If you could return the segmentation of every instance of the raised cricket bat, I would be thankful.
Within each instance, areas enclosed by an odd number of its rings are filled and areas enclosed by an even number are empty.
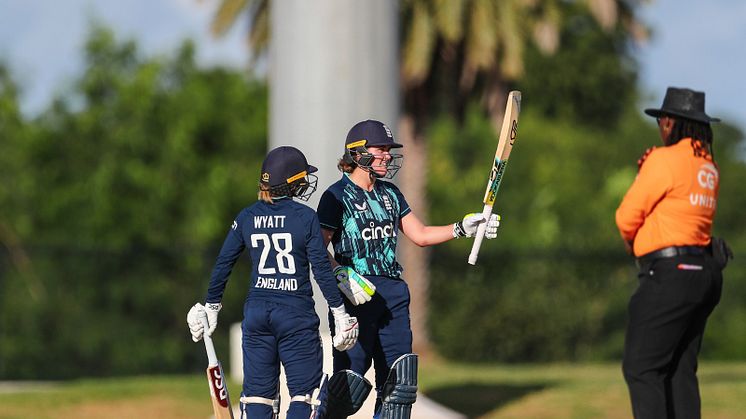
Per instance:
[[[206,371],[214,413],[216,419],[232,419],[234,418],[228,392],[227,383],[220,363],[218,360],[211,337],[207,336],[208,325],[206,315],[202,320],[205,332],[203,336],[208,360],[208,366]]]
[[[483,201],[484,202],[483,213],[485,220],[489,220],[495,200],[511,151],[516,139],[517,134],[518,118],[520,112],[521,102],[521,91],[511,91],[508,96],[506,108],[493,164],[489,177]],[[485,222],[479,225],[476,233],[471,251],[468,258],[468,263],[472,265],[476,264],[480,247],[486,231],[487,223]]]

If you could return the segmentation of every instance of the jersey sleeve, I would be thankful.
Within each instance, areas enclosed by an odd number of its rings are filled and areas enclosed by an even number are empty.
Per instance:
[[[323,228],[336,231],[340,227],[343,211],[343,206],[341,201],[329,190],[328,190],[323,193],[319,203],[317,213],[318,221]]]
[[[210,303],[219,303],[222,299],[227,282],[234,266],[239,256],[245,248],[245,242],[241,233],[242,227],[242,223],[246,218],[239,215],[233,223],[227,235],[213,268],[205,302]]]
[[[616,213],[616,222],[622,238],[627,241],[633,241],[638,231],[644,222],[645,218],[650,214],[658,203],[671,189],[673,184],[672,173],[662,152],[655,150],[648,157],[642,166],[636,178],[624,197]]]
[[[333,274],[327,251],[325,246],[320,227],[318,216],[314,212],[309,221],[309,229],[307,247],[308,257],[312,267],[314,277],[330,308],[331,307],[338,307],[344,303],[336,284],[336,280]]]

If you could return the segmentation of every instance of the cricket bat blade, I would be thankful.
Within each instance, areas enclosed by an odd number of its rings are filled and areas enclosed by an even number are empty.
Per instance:
[[[208,366],[206,371],[214,414],[216,419],[232,419],[234,418],[227,386],[227,381],[223,372],[222,366],[217,357],[211,337],[207,335],[208,325],[206,315],[202,320],[205,332],[203,338],[208,360]]]
[[[479,224],[468,260],[468,264],[475,265],[477,260],[479,251],[486,231],[487,223],[489,221],[495,201],[497,192],[501,183],[508,161],[513,146],[517,137],[518,117],[520,113],[521,101],[521,91],[511,91],[508,96],[505,112],[492,168],[487,183],[485,194],[483,199],[484,207],[482,212],[485,222]]]

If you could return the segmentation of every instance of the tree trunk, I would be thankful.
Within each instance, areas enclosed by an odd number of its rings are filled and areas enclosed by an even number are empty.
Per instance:
[[[341,173],[335,168],[343,152],[346,133],[358,121],[373,118],[393,125],[399,116],[398,62],[398,2],[383,2],[336,0],[289,0],[271,3],[271,38],[269,61],[270,148],[285,145],[294,146],[302,150],[309,162],[318,168],[318,190],[307,203],[311,208],[316,208],[323,191],[330,185],[340,179]],[[321,330],[328,333],[327,304],[315,281],[312,281],[316,308],[321,320]],[[377,25],[358,25],[355,16],[366,16]],[[359,66],[370,57],[376,57],[376,66]]]
[[[505,112],[506,103],[508,96],[507,86],[503,80],[497,77],[493,77],[488,83],[486,89],[484,98],[485,104],[491,123],[496,134],[499,135],[502,125]]]
[[[428,331],[427,322],[429,311],[429,250],[416,245],[404,236],[399,239],[399,255],[404,268],[403,277],[408,284],[411,296],[410,311],[413,336],[413,351],[422,357],[427,357],[433,355]],[[403,145],[404,163],[399,176],[401,183],[401,189],[412,211],[426,224],[429,208],[426,193],[428,174],[428,158],[425,137],[417,130],[414,118],[411,114],[404,113],[399,122],[399,138]]]

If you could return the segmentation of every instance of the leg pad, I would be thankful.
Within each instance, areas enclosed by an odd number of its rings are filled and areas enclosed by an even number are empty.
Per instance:
[[[319,391],[318,400],[318,404],[312,416],[313,419],[344,419],[358,411],[371,391],[372,385],[362,376],[350,370],[342,370],[334,374],[327,380],[323,381]]]
[[[405,354],[400,357],[393,363],[381,395],[382,399],[382,403],[380,419],[410,419],[412,406],[416,400],[417,394],[417,381],[418,359],[416,354]]]

